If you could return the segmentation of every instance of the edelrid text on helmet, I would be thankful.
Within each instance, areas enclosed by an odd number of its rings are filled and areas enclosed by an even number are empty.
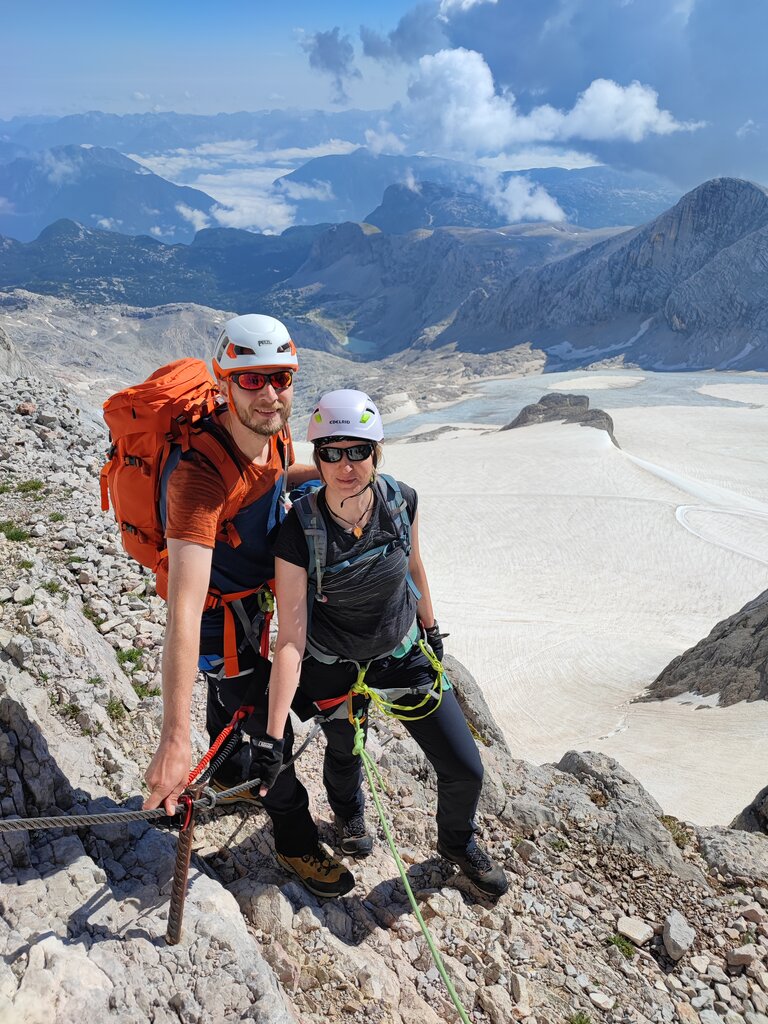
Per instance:
[[[345,437],[365,439],[377,442],[383,439],[383,425],[379,411],[369,396],[363,392],[351,389],[341,389],[322,396],[311,414],[306,439],[316,444],[326,439]]]
[[[227,377],[236,372],[259,368],[288,368],[298,370],[296,348],[285,325],[279,320],[265,314],[246,314],[231,319],[225,323],[214,348],[212,363],[214,371],[219,377]]]

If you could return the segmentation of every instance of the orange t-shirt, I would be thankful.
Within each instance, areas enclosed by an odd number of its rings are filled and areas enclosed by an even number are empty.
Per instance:
[[[202,457],[194,453],[189,457],[181,460],[171,474],[168,482],[166,504],[166,537],[200,544],[214,549],[220,515],[226,503],[227,495],[221,475]],[[247,507],[273,488],[283,473],[283,469],[276,438],[272,436],[269,443],[269,457],[266,464],[255,464],[242,455],[241,466],[249,487],[242,506]],[[294,462],[293,445],[289,442],[286,447],[287,466]]]

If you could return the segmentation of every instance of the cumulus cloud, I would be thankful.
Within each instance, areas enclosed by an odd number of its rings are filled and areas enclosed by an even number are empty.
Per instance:
[[[319,71],[331,76],[334,88],[333,102],[341,104],[348,101],[345,84],[348,80],[362,77],[354,62],[354,50],[350,37],[341,35],[341,29],[337,26],[331,30],[315,33],[302,41],[302,47],[308,55],[310,66]]]
[[[121,219],[104,216],[97,214],[92,215],[92,217],[96,222],[96,226],[105,230],[118,231],[124,222]]]
[[[408,91],[412,112],[424,130],[437,134],[434,143],[472,153],[497,153],[511,145],[574,139],[639,141],[651,134],[662,135],[699,128],[701,123],[681,123],[670,112],[659,107],[657,93],[649,86],[636,82],[626,86],[604,79],[596,79],[579,95],[572,109],[564,111],[547,104],[534,107],[526,115],[519,111],[513,93],[497,91],[490,68],[480,53],[460,48],[423,56]]]
[[[236,197],[233,206],[214,206],[210,212],[220,226],[257,231],[267,234],[278,234],[292,225],[295,217],[295,207],[268,195],[256,195],[249,193]]]
[[[136,90],[131,94],[131,98],[135,101],[141,103],[146,103],[151,101],[152,99],[151,95],[142,92],[138,90]]]
[[[194,227],[195,231],[199,231],[210,226],[210,221],[205,212],[190,207],[186,204],[178,202],[175,206],[176,211],[187,221]]]
[[[480,181],[484,198],[505,218],[507,223],[517,223],[523,221],[541,221],[558,222],[566,219],[565,213],[554,198],[541,186],[532,182],[524,176],[514,176],[505,181],[501,178],[490,178]]]

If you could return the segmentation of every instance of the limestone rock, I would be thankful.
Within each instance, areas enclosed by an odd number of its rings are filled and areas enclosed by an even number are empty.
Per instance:
[[[618,919],[616,927],[619,934],[627,938],[638,947],[645,945],[653,938],[654,932],[653,928],[645,922],[639,919],[623,916]]]
[[[695,930],[689,926],[684,917],[679,911],[673,910],[665,917],[663,932],[663,940],[666,951],[671,958],[676,961],[680,960],[691,947],[695,939]]]

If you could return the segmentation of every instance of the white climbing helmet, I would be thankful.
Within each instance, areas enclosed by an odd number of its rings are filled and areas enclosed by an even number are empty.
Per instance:
[[[383,426],[380,414],[376,406],[368,395],[360,391],[349,389],[343,389],[327,393],[321,397],[310,417],[306,439],[316,444],[326,439],[362,439],[378,442],[383,438]]]
[[[280,321],[270,316],[261,314],[247,314],[231,318],[225,323],[214,348],[212,362],[214,370],[219,377],[227,377],[236,372],[257,368],[287,368],[298,371],[296,348],[285,325]]]

